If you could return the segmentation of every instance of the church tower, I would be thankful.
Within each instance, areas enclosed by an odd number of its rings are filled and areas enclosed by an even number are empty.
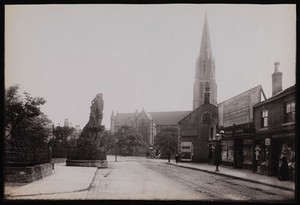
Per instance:
[[[197,109],[200,105],[204,104],[205,94],[207,85],[210,89],[210,103],[217,106],[217,86],[215,78],[215,61],[212,55],[208,23],[206,13],[203,27],[201,43],[200,48],[200,53],[198,58],[196,62],[196,68],[194,85],[193,106],[193,110]]]

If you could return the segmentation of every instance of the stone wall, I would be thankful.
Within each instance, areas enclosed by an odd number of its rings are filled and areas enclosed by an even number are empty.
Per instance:
[[[54,173],[54,164],[52,163],[46,163],[44,164],[32,166],[22,167],[5,167],[5,181],[8,182],[20,183],[31,182],[41,179]]]

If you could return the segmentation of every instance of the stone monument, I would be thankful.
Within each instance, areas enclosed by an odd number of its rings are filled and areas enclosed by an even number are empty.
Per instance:
[[[104,144],[103,135],[105,131],[104,125],[101,125],[103,116],[103,101],[102,92],[93,99],[91,103],[89,120],[77,141],[77,147],[68,148],[68,157],[66,163],[67,166],[89,166],[101,168],[107,168],[107,158]]]

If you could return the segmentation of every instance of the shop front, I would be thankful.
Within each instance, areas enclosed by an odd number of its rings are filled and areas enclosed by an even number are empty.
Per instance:
[[[287,178],[289,180],[295,180],[295,143],[293,134],[268,134],[270,135],[258,136],[255,139],[254,163],[253,171],[263,175],[280,177],[281,173],[280,172],[282,168],[282,158],[285,157],[287,165],[286,172],[284,172],[284,178]]]
[[[254,157],[253,155],[254,160],[253,164],[254,164],[253,168],[253,172],[256,172],[263,175],[271,176],[270,155],[270,150],[271,140],[269,136],[265,136],[261,137],[255,138],[254,143]],[[276,146],[275,143],[274,146]],[[274,160],[277,161],[277,159]]]
[[[230,166],[234,168],[252,170],[253,168],[253,149],[254,130],[251,124],[243,124],[245,125],[240,125],[232,127],[225,128],[225,134],[221,141],[221,145],[222,153],[221,151],[222,160],[222,164],[226,166]]]
[[[277,134],[273,135],[272,134],[271,149],[271,165],[270,169],[271,176],[276,176],[280,179],[287,180],[295,180],[295,136],[292,134]],[[283,170],[286,169],[286,171]]]

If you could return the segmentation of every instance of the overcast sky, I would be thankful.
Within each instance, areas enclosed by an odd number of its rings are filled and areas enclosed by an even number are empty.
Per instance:
[[[82,128],[88,122],[91,102],[97,93],[103,93],[104,105],[104,115],[103,124],[110,129],[110,118],[112,110],[119,113],[145,110],[150,112],[161,111],[181,111],[192,110],[194,77],[196,59],[199,54],[205,11],[207,14],[213,55],[216,63],[216,80],[218,88],[218,103],[261,84],[267,98],[271,96],[271,76],[274,70],[274,61],[280,61],[279,71],[283,72],[283,89],[295,84],[296,20],[296,5],[182,5],[31,5],[19,6],[15,5],[5,6],[5,87],[19,83],[22,92],[27,91],[33,96],[43,97],[48,101],[41,109],[55,125],[62,124],[66,117],[74,125],[79,124]]]

